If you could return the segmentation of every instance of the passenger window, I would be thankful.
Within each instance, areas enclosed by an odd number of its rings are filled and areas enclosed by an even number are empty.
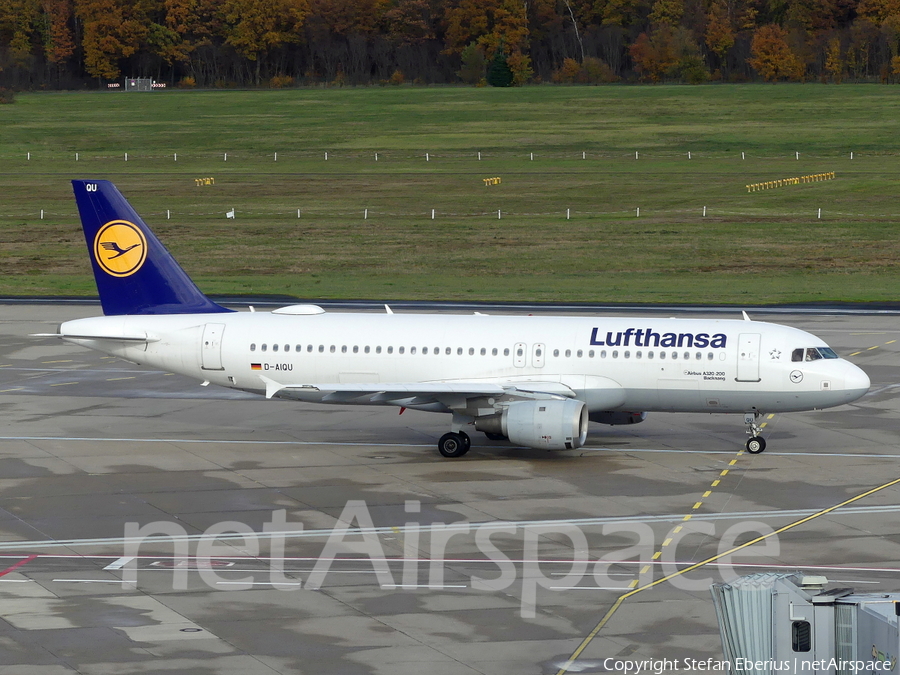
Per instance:
[[[388,346],[387,348],[387,352],[388,354],[392,354],[393,352],[393,348],[392,346]]]
[[[370,346],[366,345],[364,348],[364,353],[368,354],[369,352],[370,354]]]
[[[450,355],[452,350],[450,349],[452,348],[448,347],[446,348],[445,349],[445,355]]]
[[[423,347],[422,351],[423,355],[427,355],[428,353],[428,349],[427,347]]]
[[[702,358],[702,353],[698,352],[695,355],[696,360],[701,360]]]
[[[821,359],[822,357],[816,348],[806,348],[806,360],[807,362]]]
[[[411,347],[410,350],[410,354],[412,355],[416,354],[416,347]]]
[[[618,358],[618,350],[613,350],[612,353],[612,358]]]
[[[298,344],[296,345],[295,346],[295,351],[297,352],[301,352],[302,350],[302,345]]]
[[[266,350],[267,352],[267,344],[263,343],[261,347],[261,351],[265,352]]]
[[[345,345],[343,345],[341,349],[342,354],[347,352],[347,346]]]
[[[686,361],[690,359],[690,355],[689,352],[684,352],[684,354],[683,356]]]
[[[553,356],[555,357],[559,357],[559,350],[557,349],[556,348],[553,352]]]
[[[485,356],[486,354],[486,348],[481,348],[480,353],[480,355]],[[538,352],[538,356],[540,355]],[[539,353],[539,350],[538,351]]]
[[[804,349],[800,348],[793,350],[791,358],[791,362],[801,362],[803,359]]]
[[[595,354],[594,350],[590,350],[588,353],[588,357],[590,358],[594,358]]]
[[[708,360],[710,360],[710,361],[714,359],[714,354],[711,352],[709,352],[707,356]]]
[[[335,353],[336,351],[336,347],[335,345],[331,345],[329,349],[330,353]]]
[[[600,358],[604,358],[605,359],[607,355],[606,350],[601,350],[600,354]]]
[[[312,352],[313,350],[313,345],[311,344],[307,346],[307,352]]]
[[[566,350],[565,352],[565,356],[566,358],[570,358],[571,356],[571,350]]]
[[[439,355],[440,353],[440,349],[439,347],[435,347],[433,351],[433,352],[435,355]]]
[[[582,358],[583,354],[583,352],[582,350],[578,350],[576,353],[576,357],[578,358]]]
[[[358,353],[359,349],[360,348],[356,345],[354,345],[352,350],[354,354]]]
[[[498,354],[498,350],[497,348],[493,348],[492,351],[492,356],[497,356]]]
[[[284,344],[284,350],[285,352],[289,352],[290,350],[290,345],[286,344],[285,346]]]
[[[660,354],[660,359],[663,359],[663,361],[666,357],[666,353],[663,351],[661,351]]]
[[[376,346],[376,354],[380,354],[382,351],[382,347],[380,346]]]
[[[677,360],[678,356],[676,351],[675,353],[674,350],[671,355],[672,360]]]
[[[635,356],[638,359],[642,358],[642,352],[640,351],[636,351]]]
[[[653,359],[654,357],[654,352],[650,351],[647,355],[648,359]]]
[[[517,355],[518,357],[522,357],[524,354],[523,350],[524,349],[521,348],[517,349]]]
[[[626,359],[630,358],[630,352],[629,350],[625,350],[623,355]]]
[[[405,350],[405,348],[401,346],[401,347],[398,348],[398,353],[400,354],[404,354]]]
[[[474,355],[474,348],[469,348],[468,353],[470,356],[473,355]]]
[[[255,343],[251,343],[250,346],[250,350],[251,352],[255,352],[256,350],[256,345]]]
[[[510,351],[509,348],[505,348],[503,354],[505,356],[509,356]]]

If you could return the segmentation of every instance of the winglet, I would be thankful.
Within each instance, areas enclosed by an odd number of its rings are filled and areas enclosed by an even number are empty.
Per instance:
[[[115,186],[111,182],[103,180],[73,180],[72,184],[104,314],[110,315],[215,313],[231,311],[209,300],[197,287]]]

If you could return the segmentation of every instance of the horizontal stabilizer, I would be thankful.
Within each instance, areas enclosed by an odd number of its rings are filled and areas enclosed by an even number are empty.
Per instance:
[[[148,343],[160,341],[158,337],[152,337],[145,335],[82,335],[54,333],[40,333],[38,334],[30,334],[29,337],[50,338],[60,338],[82,340],[104,340],[128,342]]]

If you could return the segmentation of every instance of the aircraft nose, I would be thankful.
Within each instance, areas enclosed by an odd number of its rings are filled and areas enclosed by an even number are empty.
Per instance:
[[[851,400],[855,400],[865,394],[868,390],[871,384],[869,376],[862,369],[855,365],[848,363],[844,379],[844,388],[848,393],[855,394]]]

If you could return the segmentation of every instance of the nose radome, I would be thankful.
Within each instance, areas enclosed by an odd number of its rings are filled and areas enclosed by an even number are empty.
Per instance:
[[[858,397],[864,395],[868,390],[871,384],[869,376],[860,368],[853,364],[849,364],[844,379],[845,390],[854,391],[858,392]]]

